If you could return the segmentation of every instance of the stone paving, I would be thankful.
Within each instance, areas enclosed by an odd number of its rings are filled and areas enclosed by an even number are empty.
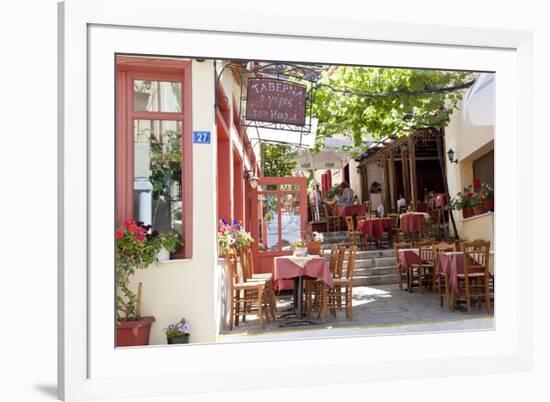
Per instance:
[[[327,320],[316,325],[279,327],[280,325],[296,318],[280,318],[267,324],[263,331],[260,327],[256,315],[248,315],[246,322],[231,330],[225,329],[219,336],[218,341],[241,341],[268,339],[293,339],[297,337],[304,337],[388,334],[395,333],[494,329],[494,315],[488,315],[484,304],[481,310],[474,308],[472,314],[468,314],[461,306],[452,313],[445,307],[440,307],[438,294],[432,292],[415,289],[414,293],[400,290],[397,285],[378,285],[353,287],[353,321],[346,320],[344,311],[337,311],[336,318],[329,314]],[[281,315],[291,307],[291,294],[278,295],[278,314]]]

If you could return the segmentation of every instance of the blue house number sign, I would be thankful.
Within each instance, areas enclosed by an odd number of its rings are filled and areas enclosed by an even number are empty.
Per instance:
[[[210,144],[211,142],[211,135],[210,131],[193,131],[193,143],[196,144]]]

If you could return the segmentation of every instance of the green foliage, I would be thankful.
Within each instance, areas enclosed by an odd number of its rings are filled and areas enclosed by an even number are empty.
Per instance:
[[[470,73],[446,71],[388,68],[347,67],[341,66],[326,71],[320,82],[320,86],[315,92],[315,100],[313,106],[313,114],[319,119],[318,136],[318,145],[326,137],[343,133],[352,137],[356,146],[360,146],[367,135],[377,138],[427,127],[443,127],[448,124],[452,113],[462,98],[462,90],[443,93],[415,93],[463,84],[474,78]],[[377,96],[376,94],[391,94],[391,96]]]
[[[129,280],[134,274],[136,269],[144,269],[158,260],[156,256],[160,249],[161,243],[157,238],[148,233],[150,227],[142,225],[130,219],[122,225],[116,228],[116,260],[115,267],[117,291],[116,302],[116,307],[117,321],[123,320],[136,320],[140,318],[137,313],[137,297],[129,287]]]
[[[262,153],[263,175],[267,177],[282,177],[291,176],[292,173],[296,166],[296,161],[293,159],[295,154],[291,146],[279,144],[262,143]]]

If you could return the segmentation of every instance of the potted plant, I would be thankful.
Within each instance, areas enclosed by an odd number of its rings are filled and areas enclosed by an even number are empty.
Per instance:
[[[291,246],[291,247],[293,251],[293,255],[297,257],[303,257],[307,256],[307,253],[308,249],[307,249],[305,241],[301,239],[294,241]]]
[[[219,221],[218,230],[218,241],[219,255],[224,256],[231,247],[238,251],[251,245],[254,241],[250,233],[245,231],[240,222],[233,220],[231,224],[224,219]]]
[[[494,211],[494,190],[490,185],[483,183],[481,187],[480,191],[483,196],[483,206],[485,211]]]
[[[141,317],[139,301],[140,301],[139,293],[141,289],[140,283],[137,296],[129,287],[129,281],[137,269],[145,269],[157,261],[157,254],[160,248],[160,243],[155,235],[149,232],[152,228],[129,218],[124,224],[119,226],[115,229],[116,241],[116,260],[115,267],[117,292],[116,293],[116,315],[117,331],[116,342],[117,346],[136,346],[148,344],[151,324],[155,321],[154,317]]]
[[[190,335],[189,330],[189,326],[184,317],[179,322],[175,323],[170,323],[167,328],[164,329],[167,339],[167,344],[185,344],[189,343],[189,339]]]
[[[320,255],[321,245],[321,244],[324,239],[324,238],[323,234],[315,231],[311,233],[307,243],[307,253],[310,254]]]
[[[483,203],[482,202],[481,195],[479,192],[475,192],[470,199],[470,205],[472,209],[473,216],[478,215],[480,215],[484,213]]]
[[[166,261],[170,259],[170,254],[175,252],[178,246],[180,246],[183,244],[181,240],[180,235],[172,231],[161,231],[158,235],[158,240],[160,244],[160,249],[157,255],[157,261]]]

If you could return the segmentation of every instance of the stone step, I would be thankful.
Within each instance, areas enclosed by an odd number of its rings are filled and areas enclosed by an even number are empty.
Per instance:
[[[389,274],[380,275],[364,276],[354,277],[353,286],[370,286],[392,284],[397,284],[397,278],[395,273],[391,273]]]
[[[372,267],[356,268],[354,272],[354,277],[374,276],[391,274],[396,272],[396,266],[394,265],[395,266],[379,267]]]
[[[382,258],[386,258],[393,257],[395,260],[395,251],[392,249],[380,249],[378,250],[358,250],[356,253],[356,260],[371,259]],[[324,249],[324,257],[330,257],[330,249]],[[349,252],[345,252],[345,260],[347,260],[349,256]]]

